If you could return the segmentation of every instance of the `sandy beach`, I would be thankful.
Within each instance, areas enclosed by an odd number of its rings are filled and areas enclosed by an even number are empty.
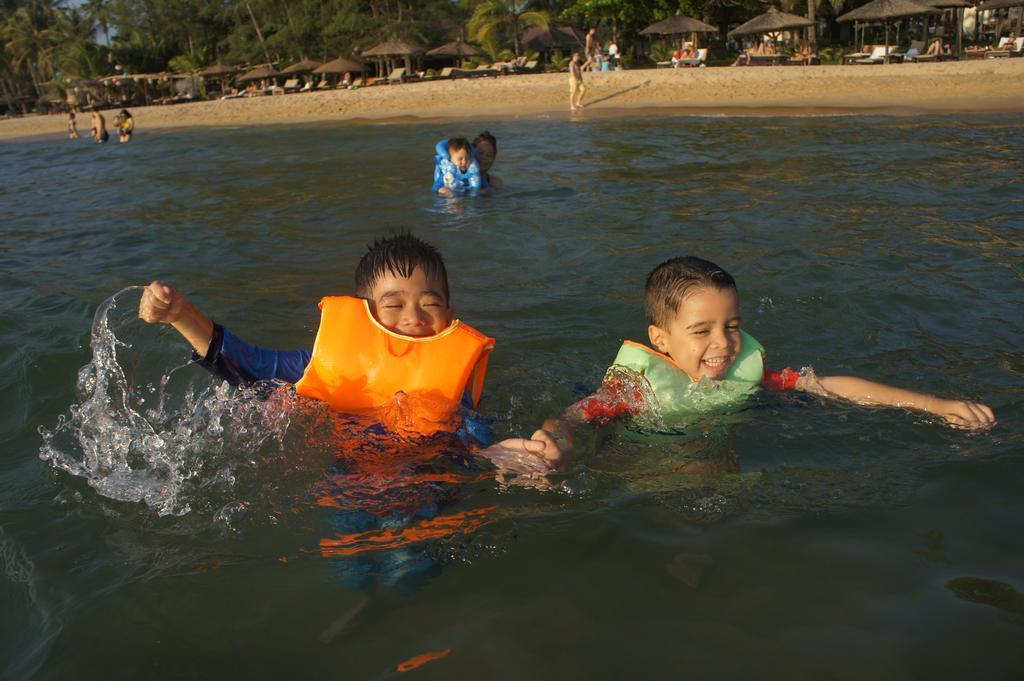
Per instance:
[[[883,113],[1024,112],[1024,59],[999,59],[926,64],[903,64],[864,66],[768,67],[640,70],[586,74],[586,109],[580,116],[674,113],[803,115],[831,113]],[[222,126],[341,120],[383,121],[405,119],[514,118],[568,115],[567,74],[537,74],[415,83],[340,91],[315,92],[131,109],[139,130],[195,126]],[[65,115],[25,117],[0,121],[0,139],[65,134]],[[88,130],[88,118],[80,118],[79,127]]]

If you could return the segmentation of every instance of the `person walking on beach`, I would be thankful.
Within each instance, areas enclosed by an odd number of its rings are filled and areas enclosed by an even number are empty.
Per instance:
[[[581,111],[583,107],[582,100],[586,90],[583,80],[582,71],[582,67],[580,63],[580,54],[577,50],[572,55],[569,67],[570,77],[570,112]]]
[[[79,135],[77,129],[76,114],[73,109],[69,111],[69,116],[67,124],[68,134],[68,139],[74,140],[75,139],[79,139]]]
[[[584,52],[586,57],[586,61],[589,62],[593,60],[594,56],[594,47],[596,39],[596,27],[591,27],[585,37],[585,48]]]

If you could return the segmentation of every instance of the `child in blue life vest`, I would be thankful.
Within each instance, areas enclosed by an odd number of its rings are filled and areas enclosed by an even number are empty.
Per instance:
[[[560,418],[548,419],[530,440],[506,440],[500,444],[514,452],[537,452],[537,443],[543,443],[542,456],[552,465],[566,465],[575,449],[573,433],[583,427],[597,428],[621,419],[644,417],[655,411],[666,422],[676,415],[719,409],[761,388],[775,392],[795,390],[862,405],[905,408],[938,416],[953,426],[971,429],[986,429],[996,424],[990,407],[969,401],[944,399],[848,376],[820,377],[808,368],[798,373],[790,369],[771,371],[764,364],[764,348],[741,329],[739,300],[734,279],[720,267],[696,257],[676,257],[657,266],[646,279],[645,306],[649,324],[648,335],[652,348],[626,340],[597,392],[570,406]]]
[[[450,197],[461,194],[473,194],[488,191],[490,186],[477,161],[474,149],[467,139],[462,137],[455,137],[438,142],[435,148],[435,163],[433,192],[442,196]]]

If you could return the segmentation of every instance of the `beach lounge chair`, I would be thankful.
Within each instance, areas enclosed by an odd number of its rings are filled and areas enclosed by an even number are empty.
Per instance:
[[[450,79],[454,77],[453,75],[456,70],[456,67],[444,67],[437,75],[429,76],[425,76],[422,80],[437,80]]]
[[[749,54],[747,65],[754,66],[767,66],[780,65],[786,63],[789,58],[787,55],[778,54],[766,55],[759,55]]]
[[[472,71],[472,75],[478,77],[483,77],[497,75],[501,73],[500,67],[502,63],[498,63],[490,65],[480,64]]]
[[[524,73],[529,73],[534,72],[537,68],[538,64],[538,60],[532,60],[525,62],[525,64],[511,67],[511,72],[519,74]]]
[[[403,83],[407,79],[405,67],[403,67],[393,69],[391,73],[385,78],[379,79],[374,83],[397,84]]]
[[[315,87],[314,89],[318,90],[322,90],[333,89],[335,86],[329,82],[325,76]]]
[[[1009,41],[1009,37],[1002,37],[997,45],[996,50],[990,50],[985,53],[985,57],[989,59],[1000,58],[1006,58],[1014,56],[1021,56],[1024,52],[1024,37],[1018,38],[1012,43]]]
[[[293,78],[287,80],[284,84],[282,89],[286,93],[297,91],[299,87],[299,78]]]
[[[677,62],[678,66],[687,67],[698,67],[706,63],[706,61],[708,50],[705,48],[701,48],[697,50],[697,56],[692,58],[679,59]]]
[[[855,60],[854,63],[859,64],[884,64],[887,53],[886,47],[883,45],[881,46],[875,46],[869,57]],[[890,55],[894,48],[890,47],[888,51]]]

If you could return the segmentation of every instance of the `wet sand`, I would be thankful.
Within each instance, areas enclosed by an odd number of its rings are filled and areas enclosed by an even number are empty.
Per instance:
[[[1024,112],[1024,58],[923,64],[902,64],[863,66],[767,67],[684,69],[652,69],[586,74],[586,108],[579,117],[654,115],[669,113],[744,115],[800,115],[862,113],[918,114],[923,113]],[[153,129],[198,126],[231,126],[299,122],[348,120],[364,122],[445,119],[487,119],[568,116],[568,74],[558,73],[425,82],[338,91],[329,91],[135,108],[131,109],[140,133]],[[66,116],[50,115],[0,120],[0,139],[34,136],[64,136]],[[88,133],[88,116],[79,116],[79,130]],[[109,128],[115,111],[106,112]]]

